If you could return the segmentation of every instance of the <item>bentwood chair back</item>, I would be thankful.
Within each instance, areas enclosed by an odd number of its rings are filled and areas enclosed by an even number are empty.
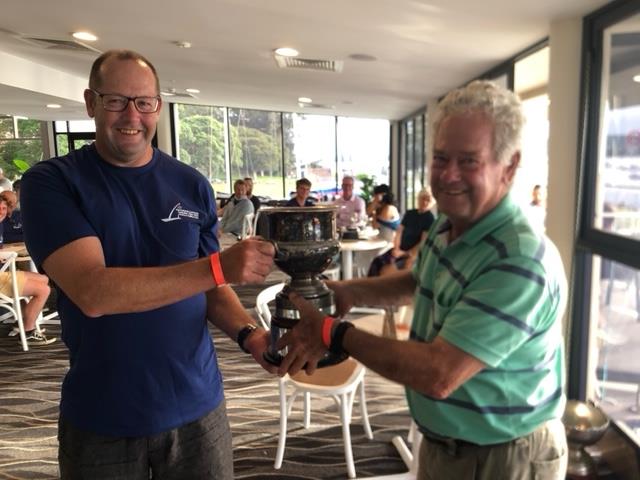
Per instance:
[[[346,463],[349,478],[355,478],[356,474],[352,451],[350,427],[353,403],[358,390],[359,392],[359,401],[363,426],[367,438],[372,439],[373,435],[370,427],[366,405],[364,379],[366,370],[363,365],[352,359],[348,359],[340,364],[319,369],[312,375],[307,375],[304,371],[292,376],[286,375],[279,379],[280,409],[280,432],[274,468],[279,470],[282,465],[287,432],[287,422],[294,403],[298,395],[302,395],[304,400],[304,427],[308,428],[310,424],[310,400],[311,394],[329,396],[334,400],[339,408]],[[280,283],[263,289],[257,296],[255,310],[262,325],[269,329],[271,318],[271,313],[268,305],[282,289],[284,284]],[[293,387],[292,391],[287,398],[288,387]]]
[[[4,308],[10,312],[16,320],[18,324],[19,333],[22,345],[24,351],[28,351],[28,344],[26,338],[20,303],[20,298],[18,290],[18,285],[16,275],[16,263],[17,253],[9,251],[0,251],[0,276],[8,275],[9,280],[11,284],[11,294],[9,295],[0,292],[0,308]]]

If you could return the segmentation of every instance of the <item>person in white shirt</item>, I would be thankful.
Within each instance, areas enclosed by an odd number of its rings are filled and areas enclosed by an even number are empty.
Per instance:
[[[0,192],[3,191],[11,191],[13,190],[13,186],[11,181],[4,176],[4,172],[2,168],[0,168]]]
[[[337,214],[337,226],[339,229],[344,228],[363,226],[367,219],[365,202],[361,197],[357,196],[353,193],[354,185],[354,178],[350,176],[345,176],[342,181],[342,196],[335,201],[335,205],[339,206]]]

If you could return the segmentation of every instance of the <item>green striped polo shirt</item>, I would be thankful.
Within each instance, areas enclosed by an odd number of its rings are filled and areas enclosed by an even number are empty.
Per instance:
[[[412,415],[423,431],[485,445],[504,442],[530,433],[547,420],[560,417],[564,406],[564,361],[561,319],[566,301],[566,281],[561,260],[556,248],[549,239],[533,230],[520,209],[508,194],[493,210],[453,242],[447,243],[448,220],[443,214],[431,230],[413,269],[417,285],[411,335],[412,340],[429,342],[438,336],[487,364],[485,368],[458,388],[446,399],[438,400],[407,388],[407,396]]]

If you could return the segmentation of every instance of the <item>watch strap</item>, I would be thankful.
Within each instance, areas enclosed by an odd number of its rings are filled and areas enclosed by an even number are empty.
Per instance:
[[[245,348],[244,344],[247,338],[253,331],[257,329],[257,326],[253,324],[247,324],[239,331],[236,340],[241,350],[247,353],[251,352],[246,348]]]
[[[351,322],[341,321],[335,328],[331,341],[329,350],[334,354],[339,355],[345,353],[349,354],[343,347],[343,342],[346,331],[354,326]]]

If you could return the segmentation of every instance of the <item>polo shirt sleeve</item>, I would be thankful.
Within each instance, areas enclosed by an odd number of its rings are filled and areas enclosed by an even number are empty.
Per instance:
[[[44,261],[54,252],[66,244],[83,237],[96,236],[96,232],[85,215],[82,208],[76,201],[71,185],[65,179],[62,173],[62,166],[51,160],[40,163],[30,169],[24,174],[21,187],[21,208],[25,242],[30,255],[39,269]]]
[[[532,259],[518,257],[493,265],[466,286],[460,299],[453,306],[442,305],[434,298],[434,312],[436,321],[441,325],[440,336],[445,340],[472,355],[491,367],[496,367],[533,336],[543,333],[552,326],[555,316],[551,306],[555,304],[549,297],[555,294],[549,290],[544,270],[540,263]]]

